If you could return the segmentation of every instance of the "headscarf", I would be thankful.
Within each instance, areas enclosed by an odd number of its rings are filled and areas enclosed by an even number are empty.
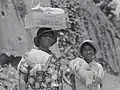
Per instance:
[[[91,45],[94,49],[95,51],[95,56],[98,52],[98,49],[95,43],[91,40],[86,40],[84,41],[83,41],[78,49],[78,52],[81,57],[82,55],[82,53],[81,53],[83,45],[85,45],[87,43]]]

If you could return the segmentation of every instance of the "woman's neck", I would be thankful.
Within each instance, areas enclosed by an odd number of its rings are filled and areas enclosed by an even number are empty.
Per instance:
[[[88,64],[92,62],[92,59],[85,59],[85,60]]]
[[[41,46],[39,46],[39,50],[45,51],[45,52],[49,53],[49,47]]]

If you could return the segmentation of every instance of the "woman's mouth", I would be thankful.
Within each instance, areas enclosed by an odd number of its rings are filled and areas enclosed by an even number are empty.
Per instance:
[[[89,57],[91,57],[91,54],[86,55]]]

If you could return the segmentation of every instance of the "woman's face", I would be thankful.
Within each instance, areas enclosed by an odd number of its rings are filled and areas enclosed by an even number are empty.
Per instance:
[[[84,58],[85,58],[86,62],[90,63],[91,62],[93,57],[95,54],[95,49],[93,48],[94,47],[89,44],[85,44],[82,48],[81,53]]]
[[[46,32],[48,33],[44,33],[44,34],[40,36],[39,41],[40,45],[47,47],[50,47],[54,41],[53,34],[52,32]]]

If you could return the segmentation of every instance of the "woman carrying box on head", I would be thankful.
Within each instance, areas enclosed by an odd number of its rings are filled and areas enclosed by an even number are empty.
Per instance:
[[[37,48],[38,46],[38,49],[33,49],[29,52],[26,53],[20,62],[18,66],[19,74],[19,86],[20,90],[60,90],[62,81],[62,75],[61,73],[62,71],[60,67],[61,65],[59,61],[56,57],[49,49],[50,47],[56,43],[57,39],[57,31],[55,30],[50,29],[52,28],[48,28],[44,27],[46,28],[40,28],[37,33],[36,37],[34,39],[34,43]]]

